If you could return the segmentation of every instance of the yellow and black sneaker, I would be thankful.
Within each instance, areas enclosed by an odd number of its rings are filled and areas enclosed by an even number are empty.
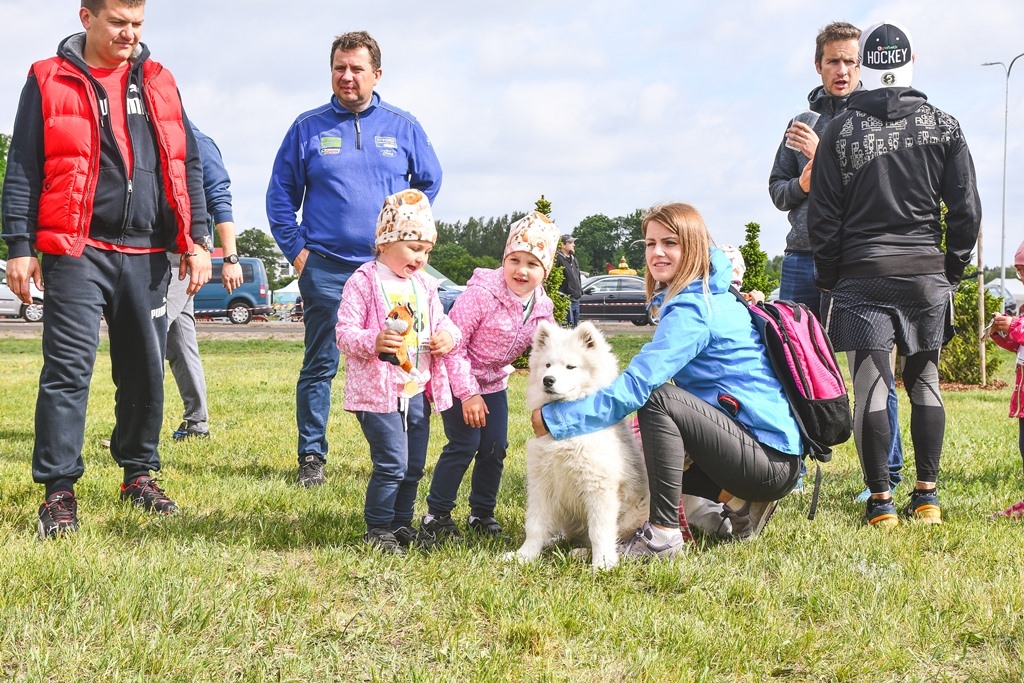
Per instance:
[[[895,526],[899,523],[898,513],[891,497],[884,499],[869,498],[866,505],[865,522],[872,527],[886,528]]]
[[[910,503],[904,508],[904,514],[913,519],[926,524],[942,524],[939,500],[936,489],[915,489],[912,493]]]

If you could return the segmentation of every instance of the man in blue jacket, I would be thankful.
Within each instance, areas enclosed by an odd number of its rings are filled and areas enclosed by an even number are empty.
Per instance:
[[[299,289],[304,303],[305,353],[296,388],[296,414],[298,430],[298,483],[308,488],[324,483],[323,467],[328,453],[326,430],[329,415],[332,383],[338,367],[339,355],[334,332],[344,284],[350,275],[373,255],[376,218],[386,197],[409,187],[423,191],[432,203],[441,185],[441,167],[424,130],[412,115],[382,101],[374,89],[382,74],[379,45],[368,33],[361,31],[338,35],[331,47],[332,88],[334,95],[328,103],[300,115],[288,130],[275,160],[266,199],[269,225],[280,248],[299,274]],[[296,218],[301,207],[301,224]]]
[[[168,326],[166,356],[184,406],[183,421],[173,435],[175,442],[190,438],[208,438],[209,434],[205,376],[198,348],[193,297],[188,291],[189,280],[172,275],[167,294],[167,312]],[[229,293],[242,284],[243,276],[237,253],[229,177],[217,144],[192,124],[192,130],[198,144],[203,173],[203,186],[207,210],[216,229],[224,257],[221,273],[222,284]],[[179,272],[180,254],[168,253],[173,274]]]

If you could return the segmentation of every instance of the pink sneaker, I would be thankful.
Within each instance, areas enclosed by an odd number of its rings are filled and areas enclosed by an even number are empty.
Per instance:
[[[1016,519],[1024,518],[1024,500],[1022,500],[1002,511],[992,514],[993,519],[997,519],[1002,517],[1006,517]]]

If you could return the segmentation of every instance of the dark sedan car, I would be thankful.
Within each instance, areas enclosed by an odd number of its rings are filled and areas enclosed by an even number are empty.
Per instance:
[[[617,320],[629,321],[638,326],[658,323],[656,316],[652,316],[648,313],[644,279],[631,275],[600,275],[589,278],[582,283],[583,294],[580,303],[580,320]]]

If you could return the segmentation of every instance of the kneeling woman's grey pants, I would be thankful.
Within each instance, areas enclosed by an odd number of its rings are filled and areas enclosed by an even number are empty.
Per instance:
[[[798,477],[801,458],[780,452],[759,443],[743,426],[721,410],[673,384],[665,384],[654,391],[648,401],[637,413],[651,490],[650,522],[669,527],[678,526],[678,507],[681,492],[717,501],[723,490],[746,501],[765,501],[780,499],[792,489]],[[683,477],[684,454],[689,455],[692,461]]]

